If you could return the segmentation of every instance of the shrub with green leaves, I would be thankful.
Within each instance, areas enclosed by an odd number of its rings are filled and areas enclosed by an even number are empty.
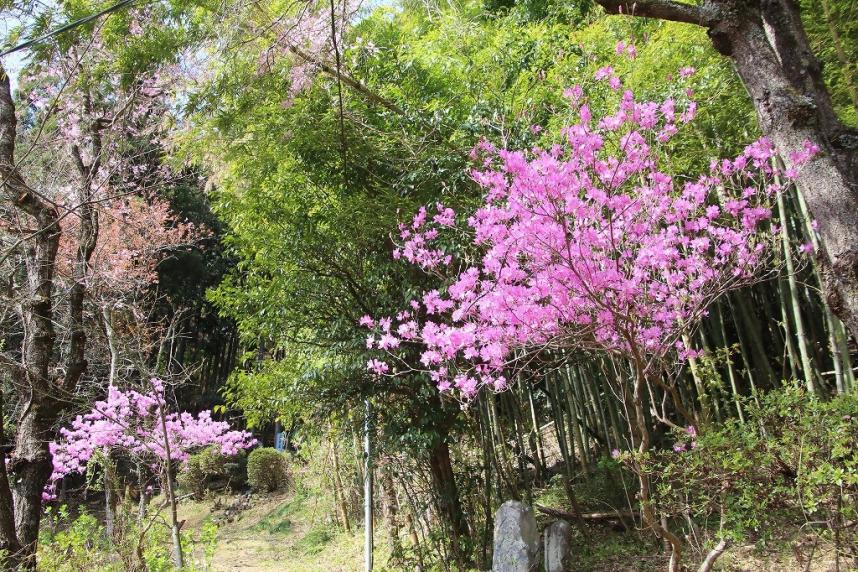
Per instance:
[[[247,468],[248,482],[253,489],[258,491],[273,492],[286,486],[288,477],[285,456],[273,448],[256,448],[248,456]]]
[[[190,492],[198,499],[202,498],[210,487],[212,480],[226,475],[225,465],[228,458],[221,454],[217,447],[206,447],[206,448],[190,456],[182,470],[177,476],[177,480],[181,488]]]
[[[99,519],[83,510],[76,515],[65,505],[46,508],[41,529],[37,572],[73,572],[95,570],[106,572],[120,572],[130,570],[146,570],[150,572],[171,572],[175,569],[172,563],[172,543],[170,527],[163,518],[154,517],[151,521],[138,522],[134,503],[126,502],[120,506],[116,516],[114,538],[109,540]],[[209,519],[197,530],[181,530],[181,542],[186,555],[185,569],[189,572],[211,569],[211,562],[217,542],[217,527]]]
[[[44,518],[46,522],[40,531],[40,542],[38,570],[42,571],[103,570],[107,571],[120,570],[120,565],[113,557],[112,551],[104,532],[104,528],[95,516],[83,511],[76,517],[72,516],[67,506],[63,505],[56,509],[46,508]]]
[[[784,522],[826,524],[820,529],[855,547],[858,535],[846,525],[858,518],[858,414],[858,393],[845,394],[824,402],[796,384],[746,399],[747,421],[731,420],[721,428],[699,431],[692,427],[676,430],[672,449],[651,452],[643,456],[627,453],[623,459],[634,468],[651,473],[655,487],[653,499],[660,512],[667,517],[685,520],[700,527],[694,534],[711,530],[714,536],[741,541],[764,539],[783,527]],[[847,540],[843,534],[856,536]]]

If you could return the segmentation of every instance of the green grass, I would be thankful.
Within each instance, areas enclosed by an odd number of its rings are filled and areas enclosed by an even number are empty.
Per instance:
[[[261,532],[266,532],[270,534],[287,534],[292,530],[294,518],[304,512],[307,496],[304,492],[296,492],[295,496],[269,513],[253,526],[253,530]]]
[[[305,555],[314,555],[322,552],[331,541],[336,533],[328,527],[317,525],[305,534],[299,541],[295,543],[294,547]]]
[[[309,522],[311,509],[308,505],[309,495],[305,490],[298,489],[290,500],[280,505],[269,513],[253,526],[253,530],[267,533],[284,535],[292,533],[301,534],[292,524],[296,521]],[[305,555],[313,555],[321,553],[339,532],[331,527],[317,523],[295,541],[293,545],[294,550]]]

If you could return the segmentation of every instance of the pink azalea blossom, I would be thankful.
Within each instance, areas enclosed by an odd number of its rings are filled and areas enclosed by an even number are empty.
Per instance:
[[[68,474],[85,472],[90,459],[97,453],[121,452],[151,463],[167,460],[165,442],[170,444],[171,460],[183,462],[195,451],[211,445],[217,446],[224,455],[231,456],[256,444],[256,440],[249,432],[232,430],[227,422],[213,420],[211,411],[204,411],[196,415],[186,412],[163,412],[167,435],[163,431],[160,416],[166,407],[165,386],[161,379],[151,379],[152,392],[142,393],[132,390],[125,391],[110,386],[106,400],[97,401],[90,412],[77,416],[68,428],[60,428],[60,440],[48,444],[54,467],[46,493],[50,497],[56,482]]]
[[[681,344],[682,335],[706,314],[706,306],[721,293],[750,281],[766,262],[773,235],[768,229],[772,200],[780,188],[776,180],[785,175],[773,166],[774,146],[765,137],[748,145],[738,157],[713,162],[708,171],[691,178],[675,179],[668,171],[668,147],[664,146],[696,113],[694,102],[669,98],[661,102],[639,100],[627,89],[617,104],[594,123],[588,101],[576,88],[563,94],[578,103],[578,121],[563,128],[563,142],[549,149],[505,150],[481,140],[470,155],[477,166],[470,173],[484,193],[482,205],[468,217],[469,248],[481,254],[444,285],[419,297],[427,313],[422,322],[407,318],[408,339],[421,345],[420,365],[430,372],[438,387],[471,397],[482,385],[495,390],[506,386],[501,374],[515,362],[517,354],[542,348],[581,348],[629,356],[643,351],[649,359],[692,359],[702,354]],[[433,219],[423,207],[409,224],[400,225],[406,259],[424,268],[436,268],[442,252],[435,245],[451,216]],[[816,150],[805,145],[794,162],[808,161]],[[613,67],[600,68],[596,80],[615,78]],[[367,367],[380,374],[378,360],[371,360]]]

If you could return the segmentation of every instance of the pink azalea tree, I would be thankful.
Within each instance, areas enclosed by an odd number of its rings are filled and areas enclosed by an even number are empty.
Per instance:
[[[472,178],[484,192],[482,205],[468,217],[465,229],[457,225],[455,212],[441,204],[421,209],[410,224],[400,225],[400,243],[393,254],[447,278],[444,288],[427,292],[396,317],[362,318],[361,323],[373,330],[366,344],[387,354],[366,364],[379,376],[413,369],[404,357],[406,347],[419,347],[421,367],[431,375],[441,391],[469,398],[482,388],[504,391],[513,372],[539,354],[552,350],[598,352],[628,360],[633,372],[630,438],[640,455],[653,446],[645,414],[645,394],[656,384],[672,397],[675,411],[691,425],[694,417],[683,407],[673,381],[681,363],[697,353],[682,342],[706,314],[708,305],[724,293],[758,279],[768,263],[777,226],[771,222],[772,202],[783,181],[796,176],[794,169],[782,172],[774,164],[775,149],[765,137],[747,146],[737,158],[713,161],[707,173],[687,179],[670,174],[670,141],[682,125],[693,120],[697,108],[690,91],[677,84],[676,96],[660,101],[638,100],[609,66],[599,70],[589,91],[602,94],[591,100],[579,84],[565,91],[572,119],[562,131],[562,138],[548,148],[525,151],[499,149],[484,140],[474,149]],[[651,502],[650,477],[639,471],[641,511],[645,524],[672,546],[670,571],[681,569],[681,540],[662,525]],[[445,234],[465,231],[467,237],[462,246],[476,263],[458,263],[440,240]],[[798,166],[817,151],[810,144],[790,159]],[[685,82],[694,72],[688,67],[679,72],[679,82]],[[676,424],[664,411],[659,421]],[[606,110],[597,116],[591,110],[598,105]]]
[[[160,415],[167,410],[164,381],[154,378],[150,381],[151,390],[147,393],[110,387],[106,399],[95,402],[91,411],[76,417],[69,428],[60,429],[60,440],[49,444],[53,460],[52,487],[60,479],[70,474],[86,472],[88,463],[99,453],[104,455],[117,452],[141,461],[152,468],[164,462],[185,462],[193,452],[212,445],[216,445],[224,456],[232,456],[255,445],[256,441],[248,431],[233,430],[227,422],[213,420],[211,411],[203,411],[196,415],[186,412],[165,412],[166,434],[160,424]]]
[[[86,473],[92,460],[99,460],[104,467],[105,491],[109,489],[108,475],[112,474],[112,458],[120,456],[132,459],[140,467],[149,468],[160,481],[161,489],[165,491],[170,508],[175,560],[177,567],[183,566],[172,471],[175,463],[184,463],[192,453],[208,446],[216,446],[224,456],[232,456],[255,445],[257,441],[248,431],[233,430],[227,422],[213,420],[211,411],[203,411],[196,415],[186,412],[168,412],[164,381],[154,377],[150,382],[150,391],[143,393],[131,389],[126,391],[110,386],[105,400],[95,402],[91,411],[76,417],[69,428],[60,429],[61,440],[49,444],[54,469],[44,495],[45,500],[52,500],[57,482],[68,475]],[[141,517],[144,513],[146,494],[144,481],[141,477]]]

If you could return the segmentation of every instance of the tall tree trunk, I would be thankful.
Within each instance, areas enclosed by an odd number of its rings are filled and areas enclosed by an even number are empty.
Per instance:
[[[429,460],[431,480],[438,499],[438,506],[440,514],[450,528],[451,534],[450,542],[452,546],[453,555],[460,567],[466,569],[469,558],[462,544],[469,538],[470,534],[468,524],[462,508],[458,487],[455,480],[448,443],[444,440],[440,440],[429,450]]]
[[[797,184],[817,222],[822,244],[820,256],[826,301],[833,311],[846,325],[854,337],[858,340],[858,132],[845,126],[838,120],[823,79],[819,62],[811,51],[795,0],[742,1],[738,0],[704,0],[699,4],[688,4],[671,0],[596,0],[610,13],[643,16],[699,25],[706,28],[716,50],[731,59],[753,102],[762,130],[772,141],[787,165],[792,166],[791,154],[801,149],[807,140],[822,151],[804,165],[797,178]]]
[[[18,557],[21,547],[16,534],[13,507],[13,501],[6,465],[6,449],[0,446],[0,549],[6,555],[4,561],[0,562],[3,567],[14,568],[19,564]],[[5,423],[3,395],[0,391],[0,444],[5,443],[5,436],[4,427]]]
[[[12,492],[15,529],[20,546],[21,558],[21,568],[28,570],[35,570],[35,558],[42,507],[42,493],[52,471],[51,457],[48,448],[48,443],[52,438],[52,424],[45,421],[52,415],[44,413],[44,405],[31,402],[26,412],[19,417],[14,450],[10,466],[13,477]]]
[[[29,189],[15,166],[14,151],[17,123],[8,77],[0,67],[0,178],[3,182],[4,195],[19,211],[33,219],[40,232],[24,245],[24,257],[26,261],[26,289],[20,308],[24,326],[24,338],[22,342],[22,365],[3,363],[12,370],[11,378],[16,392],[24,396],[18,415],[14,449],[10,456],[9,468],[12,504],[0,503],[0,519],[4,524],[0,529],[0,544],[17,548],[16,554],[4,564],[10,569],[19,565],[27,570],[35,567],[35,552],[41,509],[41,493],[51,473],[51,459],[47,444],[51,439],[50,431],[55,409],[48,404],[53,389],[50,368],[55,339],[53,320],[53,281],[56,256],[60,234],[58,212]],[[8,533],[5,523],[14,522],[15,538],[4,538]]]

